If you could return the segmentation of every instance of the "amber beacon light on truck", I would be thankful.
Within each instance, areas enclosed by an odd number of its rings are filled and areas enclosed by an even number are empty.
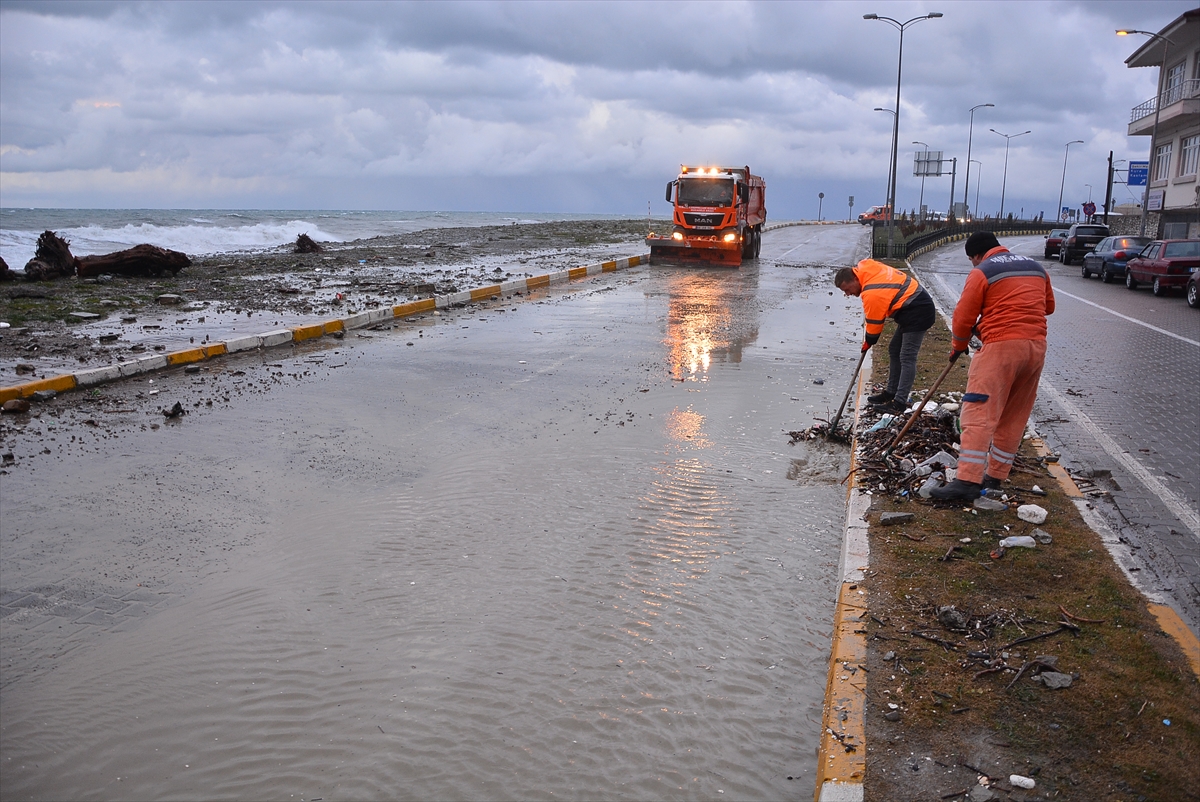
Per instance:
[[[743,260],[757,258],[761,245],[761,232],[766,220],[764,179],[751,174],[749,167],[688,166],[684,165],[676,179],[667,184],[666,200],[673,205],[672,230],[669,235],[650,233],[645,240],[651,251],[651,263],[693,261],[740,267]]]

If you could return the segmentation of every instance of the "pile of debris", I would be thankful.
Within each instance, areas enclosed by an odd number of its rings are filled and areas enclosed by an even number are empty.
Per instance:
[[[168,272],[173,276],[192,263],[184,253],[142,243],[129,249],[112,253],[79,258],[71,255],[69,242],[48,229],[39,236],[35,256],[25,265],[23,278],[29,282],[50,281],[70,276],[88,277],[110,274],[134,276],[156,276]],[[23,277],[0,260],[0,281],[17,279]]]

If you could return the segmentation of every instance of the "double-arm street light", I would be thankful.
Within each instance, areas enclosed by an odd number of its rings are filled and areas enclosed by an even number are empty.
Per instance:
[[[1057,209],[1056,218],[1060,223],[1063,219],[1062,202],[1065,185],[1065,178],[1067,166],[1067,158],[1069,154],[1069,147],[1073,144],[1083,144],[1083,140],[1077,140],[1066,143],[1064,157],[1064,164],[1062,176],[1062,180],[1060,184],[1060,192]]]
[[[1163,57],[1156,86],[1155,105],[1155,116],[1151,135],[1150,152],[1150,169],[1143,195],[1139,236],[1145,236],[1146,231],[1147,209],[1150,183],[1154,175],[1155,157],[1155,150],[1163,92],[1162,87],[1168,55],[1169,46],[1174,44],[1169,38],[1153,32],[1131,29],[1120,29],[1115,32],[1119,36],[1134,34],[1145,35],[1163,41]]]
[[[920,197],[918,209],[921,221],[924,222],[924,216],[923,193],[925,178],[928,166],[928,144],[920,141],[913,141],[912,144],[918,144],[924,147],[925,158],[922,162],[921,185]]]
[[[970,174],[971,154],[971,150],[973,135],[973,114],[978,109],[987,107],[994,108],[994,104],[988,103],[973,106],[970,110],[969,138],[968,142],[967,163],[967,168],[964,183],[964,199],[963,204],[964,218],[968,207],[968,197]]]
[[[1008,157],[1010,140],[1032,132],[1028,130],[1017,134],[1010,135],[999,132],[992,128],[990,131],[999,135],[1006,139],[1006,148],[1004,165],[1002,183],[1002,197],[999,218],[1002,222],[1004,218],[1004,209],[1006,186],[1006,178]]]
[[[888,241],[888,257],[892,256],[892,251],[894,236],[896,169],[898,150],[899,115],[901,98],[901,83],[904,30],[922,20],[940,18],[944,15],[938,11],[910,19],[904,22],[888,17],[875,14],[865,14],[863,18],[867,20],[884,21],[900,31],[897,74],[897,85],[895,111],[896,116],[892,142],[891,165],[891,176],[889,184],[889,202],[891,209],[889,216]]]

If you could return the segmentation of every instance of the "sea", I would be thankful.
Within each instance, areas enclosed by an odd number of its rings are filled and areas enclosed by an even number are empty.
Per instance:
[[[34,255],[38,236],[49,229],[68,241],[74,256],[105,254],[146,243],[196,256],[224,253],[268,251],[294,242],[302,232],[320,242],[345,242],[436,228],[621,218],[625,215],[599,214],[408,211],[136,209],[64,209],[0,208],[0,256],[11,269],[20,270]]]

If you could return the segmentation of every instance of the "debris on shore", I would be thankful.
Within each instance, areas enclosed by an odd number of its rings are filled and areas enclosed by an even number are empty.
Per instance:
[[[191,265],[191,261],[186,254],[148,244],[141,244],[128,249],[103,255],[85,256],[76,259],[77,273],[80,277],[92,277],[108,274],[131,276],[158,276],[164,273],[170,273],[173,277],[182,269]]]
[[[69,249],[69,242],[58,236],[55,232],[47,230],[39,236],[34,257],[24,266],[26,281],[45,281],[75,275],[76,261]]]
[[[323,249],[320,244],[315,241],[306,233],[301,233],[297,238],[294,248],[294,253],[300,254],[321,253]]]

